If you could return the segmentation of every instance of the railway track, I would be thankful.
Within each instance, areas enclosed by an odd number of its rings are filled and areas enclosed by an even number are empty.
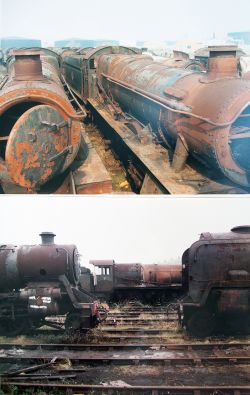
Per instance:
[[[111,315],[118,318],[129,317],[138,317],[142,314],[149,314],[152,316],[156,316],[154,317],[161,316],[169,316],[170,314],[165,312],[155,311],[151,310],[153,311],[139,311],[135,311],[120,313],[115,312],[113,313],[108,313]]]
[[[0,363],[18,359],[23,362],[28,363],[41,360],[47,363],[51,360],[51,355],[55,356],[57,360],[69,359],[72,365],[76,365],[80,363],[95,364],[105,364],[110,363],[132,365],[142,363],[152,365],[156,363],[160,363],[170,365],[186,365],[226,364],[250,364],[250,343],[237,343],[233,344],[225,343],[220,343],[202,344],[197,343],[193,344],[113,344],[45,344],[33,345],[31,344],[21,345],[2,344],[0,348]]]
[[[130,318],[117,318],[109,319],[105,321],[105,326],[113,326],[118,324],[121,325],[125,325],[123,324],[130,325],[139,324],[143,326],[144,325],[150,326],[155,325],[161,323],[165,318],[163,317],[161,318],[156,319],[148,318],[150,319]],[[173,316],[171,317],[167,317],[168,322],[174,322],[178,320],[178,317]]]
[[[231,395],[250,394],[250,386],[246,385],[237,386],[227,385],[186,385],[182,386],[162,385],[139,385],[140,380],[136,383],[134,379],[111,381],[118,369],[133,367],[136,375],[136,369],[151,370],[158,369],[159,379],[164,371],[172,371],[176,375],[183,374],[182,370],[187,368],[200,371],[212,367],[217,370],[219,366],[230,366],[230,370],[238,366],[250,366],[250,343],[246,342],[232,344],[224,342],[225,343],[161,344],[40,344],[2,344],[0,351],[0,364],[12,362],[12,367],[5,367],[5,371],[1,370],[1,388],[5,391],[10,391],[14,387],[21,391],[29,390],[33,393],[40,390],[51,391],[57,390],[61,393],[68,393],[69,389],[75,394],[85,391],[92,394],[160,394],[187,394],[201,395],[206,394]],[[105,372],[106,368],[107,374],[105,384],[98,377],[98,371]],[[81,380],[88,380],[92,368],[96,378],[93,383],[85,382]],[[18,360],[19,368],[13,368],[13,362]],[[65,360],[69,366],[64,367]]]
[[[94,385],[80,384],[42,383],[30,382],[22,383],[15,381],[7,383],[3,383],[1,388],[8,390],[13,387],[23,390],[33,389],[31,390],[57,390],[68,394],[70,389],[75,394],[82,394],[82,391],[88,391],[91,395],[98,394],[135,394],[148,395],[146,394],[155,395],[220,395],[250,395],[250,386],[185,386],[187,387],[179,386],[127,386],[123,387],[120,385]]]
[[[134,304],[130,304],[127,310],[123,308],[109,311],[108,318],[99,328],[92,331],[87,338],[90,342],[82,344],[62,343],[58,344],[52,343],[0,344],[0,363],[1,389],[9,394],[14,389],[21,393],[38,393],[42,391],[49,393],[92,394],[107,394],[198,395],[250,395],[250,341],[239,341],[231,343],[223,341],[202,343],[194,342],[183,342],[183,334],[175,329],[176,313],[173,311],[166,314],[166,309],[152,308],[142,309]],[[110,328],[114,319],[116,320],[116,328]],[[144,325],[144,327],[134,326],[138,324]],[[169,318],[169,325],[165,322]],[[174,343],[169,341],[168,335]]]

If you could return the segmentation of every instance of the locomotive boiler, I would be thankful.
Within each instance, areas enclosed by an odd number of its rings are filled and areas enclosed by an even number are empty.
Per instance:
[[[181,304],[181,322],[190,334],[200,337],[208,336],[219,330],[224,332],[228,330],[249,330],[250,318],[250,226],[238,226],[233,228],[230,232],[218,234],[202,233],[199,240],[192,244],[191,247],[184,252],[182,260],[183,270],[183,285],[187,293]]]
[[[14,50],[8,60],[8,67],[7,74],[0,84],[0,122],[1,126],[0,137],[0,183],[5,184],[13,184],[23,188],[28,191],[36,191],[49,181],[62,174],[67,170],[77,156],[81,142],[81,133],[82,127],[80,122],[83,118],[82,114],[77,114],[70,102],[61,84],[57,54],[49,49],[28,49]]]
[[[123,46],[113,46],[108,45],[95,48],[89,47],[76,50],[69,49],[62,52],[61,55],[61,70],[63,76],[74,92],[86,105],[88,98],[95,97],[98,93],[98,83],[96,79],[96,71],[97,61],[100,56],[106,54],[137,54],[138,50]]]
[[[0,245],[0,335],[15,335],[26,332],[30,328],[36,329],[44,325],[55,327],[54,323],[49,321],[48,317],[66,314],[65,329],[79,330],[84,331],[98,324],[99,318],[98,306],[93,297],[83,289],[79,289],[80,264],[78,251],[76,245],[60,245],[54,243],[54,234],[50,232],[41,232],[42,242],[38,245]]]
[[[223,47],[209,47],[208,72],[181,68],[169,67],[159,62],[154,62],[150,57],[140,55],[108,54],[101,55],[97,60],[96,72],[98,85],[105,100],[119,106],[123,113],[138,121],[135,135],[146,129],[156,139],[173,152],[172,159],[172,168],[177,172],[181,172],[187,162],[199,169],[200,165],[212,171],[213,176],[217,176],[239,186],[250,188],[250,163],[249,159],[250,139],[250,81],[239,77],[237,67],[236,48],[229,46]]]
[[[179,264],[144,264],[143,267],[143,279],[145,284],[172,285],[177,285],[182,283],[182,279],[181,268]]]

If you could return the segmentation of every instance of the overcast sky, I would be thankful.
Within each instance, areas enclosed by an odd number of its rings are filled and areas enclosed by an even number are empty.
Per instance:
[[[235,31],[250,30],[250,0],[211,0],[207,1],[195,0],[182,0],[176,1],[168,0],[81,0],[2,0],[2,36],[19,36],[39,38],[52,43],[54,39],[76,37],[91,39],[101,38],[108,39],[118,39],[124,42],[132,42],[136,40],[149,40],[154,41],[182,39],[190,38],[201,39],[211,38],[214,32],[219,39],[229,31]]]
[[[200,232],[225,232],[237,225],[250,224],[250,197],[239,197],[229,198],[215,197],[211,198],[203,197],[188,198],[168,197],[154,198],[122,196],[111,197],[105,196],[84,196],[76,197],[36,196],[4,195],[0,197],[1,217],[0,244],[35,244],[40,243],[39,232],[44,231],[52,231],[56,233],[56,243],[75,243],[83,257],[83,264],[92,259],[114,259],[118,262],[138,262],[147,263],[162,262],[182,255],[185,249],[198,239]]]

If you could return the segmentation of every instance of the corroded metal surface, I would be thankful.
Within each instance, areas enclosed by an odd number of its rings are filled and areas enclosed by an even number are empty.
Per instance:
[[[115,143],[113,148],[117,147],[117,156],[124,147],[126,147],[126,153],[129,161],[140,164],[139,169],[142,170],[142,181],[136,177],[136,185],[140,194],[192,194],[239,193],[246,193],[247,191],[236,186],[228,180],[225,182],[224,178],[220,175],[215,175],[212,168],[205,172],[203,167],[202,172],[193,165],[191,167],[188,162],[181,171],[177,172],[173,167],[171,160],[171,153],[161,145],[155,143],[148,129],[143,131],[139,123],[137,123],[140,130],[138,134],[133,131],[128,124],[127,115],[116,120],[116,111],[104,102],[93,99],[87,99],[92,111],[97,112],[102,118],[112,129],[113,133],[109,138],[114,138]],[[131,169],[132,179],[134,176],[134,168]]]
[[[0,180],[12,182],[31,191],[37,190],[45,183],[66,170],[74,160],[79,150],[81,135],[81,129],[80,116],[76,114],[65,93],[59,77],[59,68],[56,54],[50,50],[20,50],[12,53],[8,61],[8,77],[5,81],[0,92],[0,121],[3,126],[0,135]]]
[[[85,103],[89,97],[95,97],[97,93],[96,78],[96,66],[97,60],[101,55],[113,53],[134,54],[138,52],[138,51],[132,48],[123,46],[112,46],[108,45],[106,46],[102,46],[95,48],[90,47],[81,49],[78,51],[65,50],[61,55],[61,67],[62,73],[71,88]]]
[[[118,285],[124,284],[128,286],[133,286],[142,282],[143,274],[143,265],[139,263],[118,263],[120,264],[116,264],[113,266],[114,274],[114,278],[115,286],[120,286]]]
[[[35,245],[14,246],[10,245],[0,247],[0,288],[11,290],[15,288],[21,288],[26,285],[28,281],[53,281],[58,280],[59,276],[66,273],[70,282],[73,283],[77,283],[79,279],[80,269],[77,247],[74,245],[58,245],[53,243],[45,243],[44,240],[41,244]],[[54,238],[53,234],[50,238]]]
[[[137,299],[150,301],[163,300],[166,298],[171,298],[175,293],[175,296],[182,291],[182,270],[181,265],[163,265],[152,264],[150,265],[138,263],[116,263],[112,260],[94,260],[89,263],[94,265],[94,274],[82,266],[81,271],[80,282],[83,288],[88,284],[88,291],[106,300],[113,299],[111,300],[119,301],[133,298]],[[142,311],[142,308],[138,308],[138,311]]]
[[[192,244],[190,248],[183,253],[183,277],[186,284],[188,292],[183,301],[181,309],[183,315],[182,322],[192,334],[199,336],[207,336],[217,330],[225,330],[228,325],[229,328],[235,326],[235,330],[247,331],[250,326],[249,318],[250,306],[249,302],[250,292],[250,265],[249,261],[250,247],[250,226],[240,226],[231,229],[229,233],[216,234],[202,233],[199,240]]]
[[[219,172],[236,184],[248,187],[250,186],[249,178],[250,170],[249,156],[250,96],[250,82],[238,76],[236,53],[234,48],[218,48],[210,47],[210,53],[209,64],[207,73],[178,68],[170,68],[153,61],[148,57],[137,55],[128,55],[110,54],[99,57],[97,67],[97,77],[102,90],[110,99],[119,104],[123,111],[133,116],[145,125],[150,124],[153,135],[167,146],[174,150],[179,135],[185,140],[189,155],[212,169],[215,173]]]
[[[112,193],[113,190],[112,185],[112,181],[110,175],[103,164],[95,149],[91,143],[85,131],[83,129],[82,133],[83,133],[84,144],[87,150],[87,154],[85,159],[83,163],[78,166],[76,161],[75,166],[77,167],[72,174],[75,187],[75,194],[103,194]]]
[[[174,50],[173,52],[173,56],[168,58],[161,58],[160,63],[164,64],[164,65],[169,67],[180,68],[198,71],[204,71],[206,70],[204,66],[199,62],[195,60],[190,59],[188,54],[185,53],[181,51]]]
[[[182,283],[182,274],[181,265],[175,264],[177,265],[159,264],[144,264],[143,267],[143,278],[145,283],[153,284],[161,286],[162,285],[178,284],[181,285]]]
[[[31,330],[34,330],[44,325],[51,326],[57,329],[61,329],[61,325],[45,320],[46,317],[59,314],[67,314],[64,326],[66,331],[85,331],[99,323],[99,314],[98,305],[95,300],[86,290],[78,288],[80,270],[79,255],[75,245],[64,245],[54,244],[54,234],[50,232],[41,233],[42,241],[40,245],[24,245],[20,246],[8,245],[0,245],[0,319],[1,323],[0,330],[1,335],[15,336],[19,334],[24,334]]]

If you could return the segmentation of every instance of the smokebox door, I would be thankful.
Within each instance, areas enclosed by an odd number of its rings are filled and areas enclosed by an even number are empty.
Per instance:
[[[54,176],[61,173],[67,154],[69,153],[68,146],[68,125],[57,110],[47,105],[37,105],[23,113],[13,127],[10,133],[6,149],[6,159],[8,170],[13,181],[28,189],[36,189]]]

